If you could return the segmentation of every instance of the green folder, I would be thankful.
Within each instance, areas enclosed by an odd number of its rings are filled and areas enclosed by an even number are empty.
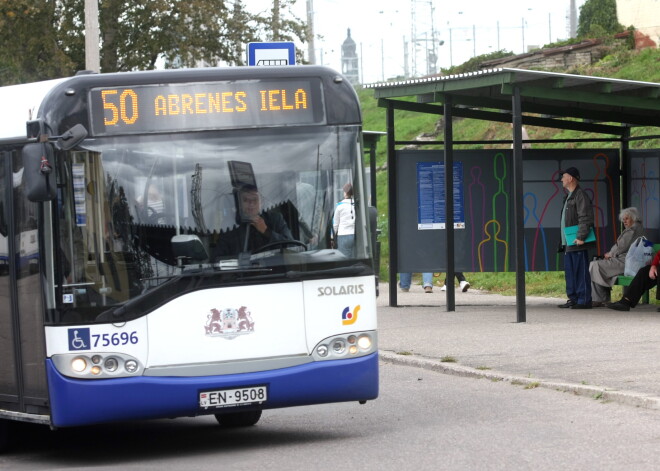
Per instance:
[[[575,245],[574,241],[576,238],[578,231],[578,224],[573,226],[565,227],[564,231],[567,243],[567,245]],[[595,233],[593,227],[591,227],[587,237],[584,241],[585,243],[590,242],[595,242],[596,238]]]

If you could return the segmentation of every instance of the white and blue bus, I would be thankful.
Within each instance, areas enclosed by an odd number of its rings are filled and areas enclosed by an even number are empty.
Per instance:
[[[225,427],[254,425],[265,409],[336,402],[372,400],[378,396],[378,371],[373,222],[365,193],[360,106],[354,89],[341,75],[325,67],[301,67],[219,68],[80,75],[69,78],[0,88],[3,111],[0,123],[0,233],[3,242],[0,281],[0,443],[4,443],[12,421],[43,423],[55,428],[129,420],[213,414]],[[345,254],[333,248],[333,212],[346,183],[352,183],[355,229],[352,253]]]

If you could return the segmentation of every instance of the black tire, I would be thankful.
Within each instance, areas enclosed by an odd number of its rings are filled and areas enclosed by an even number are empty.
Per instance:
[[[215,417],[221,427],[230,428],[247,427],[255,425],[259,420],[262,414],[262,410],[254,410],[250,411],[239,412],[220,414],[215,414]]]
[[[12,446],[10,441],[12,433],[11,429],[13,424],[12,421],[7,420],[3,419],[0,419],[0,453],[4,453],[6,451]]]

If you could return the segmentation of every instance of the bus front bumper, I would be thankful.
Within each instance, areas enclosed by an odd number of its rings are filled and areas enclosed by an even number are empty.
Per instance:
[[[262,409],[268,409],[337,402],[363,401],[375,399],[378,395],[378,352],[367,356],[353,359],[314,362],[292,367],[267,371],[217,376],[183,377],[127,377],[111,379],[83,380],[64,376],[57,371],[50,359],[46,359],[46,365],[50,398],[52,426],[67,427],[126,420],[168,418],[240,411],[240,408],[206,409],[200,407],[200,393],[206,391],[267,385],[268,394],[267,402],[247,407]]]

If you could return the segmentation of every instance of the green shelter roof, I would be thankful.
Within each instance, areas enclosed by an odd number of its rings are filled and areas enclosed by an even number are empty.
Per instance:
[[[382,106],[386,106],[386,102],[398,109],[441,114],[445,95],[451,95],[455,116],[506,122],[511,122],[512,99],[514,88],[520,89],[523,124],[572,129],[611,134],[621,134],[620,126],[660,126],[660,84],[656,83],[508,68],[500,68],[462,74],[368,84],[364,87],[373,89]],[[612,123],[617,125],[596,125],[592,123]],[[415,97],[415,102],[410,102],[409,97]]]

